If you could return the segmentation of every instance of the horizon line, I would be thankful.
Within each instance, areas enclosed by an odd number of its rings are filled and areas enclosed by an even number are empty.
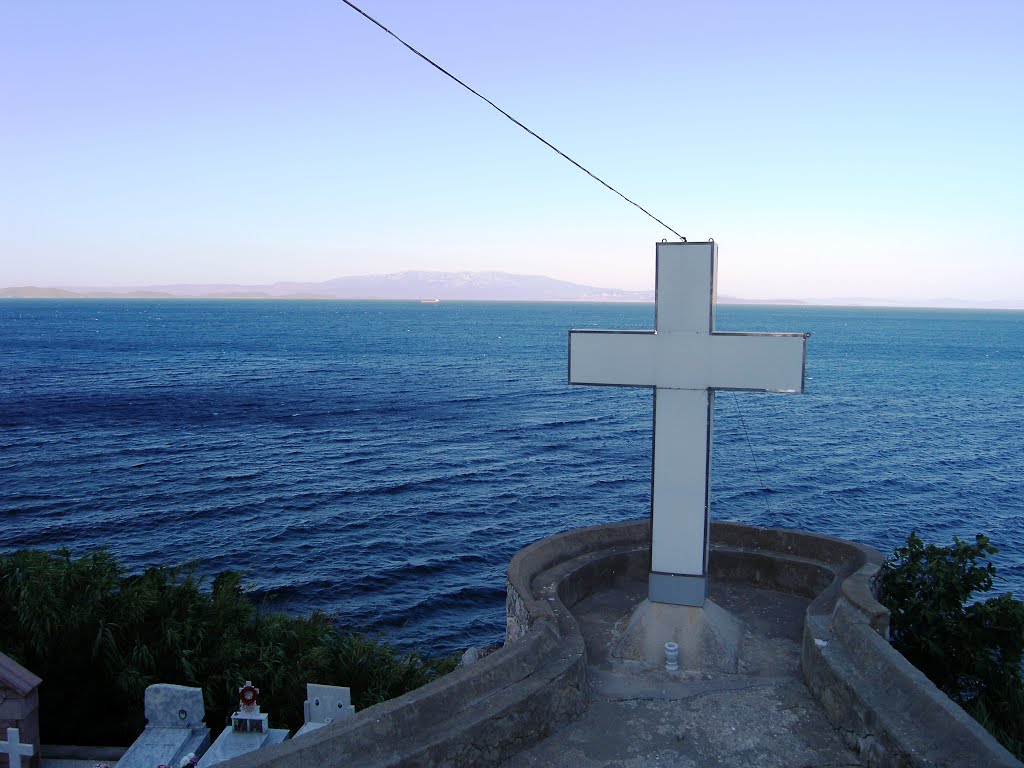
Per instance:
[[[65,289],[50,289],[34,286],[0,287],[0,300],[19,301],[271,301],[333,301],[439,303],[502,303],[655,304],[654,299],[563,298],[439,298],[431,296],[409,297],[353,296],[348,297],[300,294],[278,296],[264,295],[222,294],[195,295],[181,294],[139,295],[142,291],[78,293]],[[756,299],[734,296],[723,296],[716,301],[717,305],[734,306],[762,306],[802,308],[909,309],[919,309],[1024,312],[1024,302],[1019,306],[1003,306],[1001,302],[978,302],[936,299],[932,300],[896,300],[864,298],[804,299]],[[62,291],[72,295],[12,295],[8,292],[21,290]]]
[[[151,299],[190,298],[274,300],[418,300],[438,298],[448,301],[504,301],[650,303],[654,302],[654,288],[628,289],[596,286],[544,275],[513,273],[496,270],[470,270],[452,271],[409,269],[396,272],[339,276],[322,280],[278,280],[274,282],[253,284],[222,282],[197,283],[179,282],[114,286],[56,285],[27,285],[0,287],[0,298],[38,298]],[[721,304],[751,304],[777,306],[823,306],[1024,310],[1024,298],[972,299],[948,296],[920,298],[901,297],[891,298],[868,296],[828,296],[755,298],[722,293],[717,302]],[[502,290],[488,286],[497,296],[444,296],[454,291],[452,287],[441,285],[396,284],[392,290],[376,286],[333,286],[330,295],[316,289],[335,282],[397,279],[404,275],[435,276],[477,276],[494,275],[523,280],[539,280],[560,285],[564,290],[585,292],[584,296],[537,297],[543,290],[533,285],[506,286],[504,293],[517,292],[518,296],[501,296]],[[272,292],[294,288],[294,292],[284,294]]]

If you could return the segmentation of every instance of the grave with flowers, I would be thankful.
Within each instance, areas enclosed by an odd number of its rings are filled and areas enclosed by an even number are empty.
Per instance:
[[[258,700],[259,690],[248,680],[245,684],[239,690],[239,709],[231,717],[231,722],[197,763],[198,768],[208,768],[231,758],[257,750],[270,745],[283,742],[290,735],[287,729],[270,729],[268,714],[260,711]]]

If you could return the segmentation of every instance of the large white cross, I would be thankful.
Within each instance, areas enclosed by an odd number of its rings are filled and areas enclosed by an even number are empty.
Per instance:
[[[9,763],[10,768],[21,768],[21,756],[32,757],[35,748],[30,744],[20,742],[20,733],[18,728],[10,727],[7,730],[7,741],[0,741],[0,754],[4,754],[8,755]]]
[[[652,492],[652,534],[649,597],[652,601],[694,606],[703,606],[707,591],[709,481],[714,390],[803,392],[806,334],[718,333],[714,330],[717,271],[717,247],[716,243],[658,243],[656,261],[655,331],[570,330],[569,338],[569,383],[654,387],[654,438]]]

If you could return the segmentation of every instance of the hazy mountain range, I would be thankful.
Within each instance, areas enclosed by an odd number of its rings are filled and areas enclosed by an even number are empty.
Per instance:
[[[653,302],[654,291],[632,291],[583,285],[542,276],[512,274],[501,272],[445,272],[407,271],[396,274],[344,277],[316,283],[282,282],[266,285],[210,284],[158,285],[122,288],[88,287],[55,288],[27,286],[0,289],[0,297],[23,298],[190,298],[320,299],[463,300]]]
[[[128,287],[51,287],[21,286],[0,289],[0,298],[187,298],[318,299],[460,300],[653,302],[654,290],[635,291],[589,286],[543,276],[510,274],[502,272],[452,272],[407,271],[393,274],[341,277],[321,282],[280,282],[268,285],[214,284],[183,284]],[[1024,309],[1024,300],[982,302],[949,298],[926,300],[885,300],[862,297],[839,297],[796,300],[784,298],[756,300],[720,295],[719,302],[726,304],[789,304],[881,306],[961,307]]]

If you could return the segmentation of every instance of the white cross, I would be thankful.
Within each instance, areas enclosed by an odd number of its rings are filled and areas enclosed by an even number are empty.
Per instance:
[[[20,734],[18,728],[9,727],[7,730],[7,741],[0,741],[0,754],[4,754],[8,755],[9,763],[10,768],[22,768],[21,756],[29,757],[33,755],[34,749],[32,744],[24,744],[20,742]]]
[[[657,245],[655,331],[569,331],[569,383],[654,387],[654,445],[652,488],[652,533],[649,596],[652,601],[701,607],[707,595],[708,498],[714,389],[802,393],[807,334],[718,333],[714,329],[717,271],[716,243],[661,243]]]

